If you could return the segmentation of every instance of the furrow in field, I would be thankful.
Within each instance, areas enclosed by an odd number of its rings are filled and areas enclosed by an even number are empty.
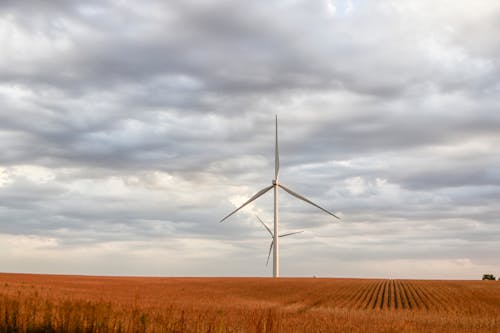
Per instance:
[[[410,282],[406,281],[403,281],[402,283],[402,287],[404,291],[407,301],[408,299],[408,304],[410,309],[416,308],[417,309],[419,308],[413,296],[414,295],[410,293],[408,288],[407,285]]]
[[[386,304],[387,292],[387,290],[388,280],[385,280],[383,284],[382,291],[380,299],[379,308],[382,309],[384,308],[384,304]]]
[[[428,288],[424,285],[419,284],[414,286],[418,293],[419,293],[425,304],[427,304],[429,309],[438,310],[442,307],[440,302],[433,297],[431,292],[429,292]]]
[[[375,309],[380,301],[379,301],[382,291],[384,283],[384,281],[381,281],[378,287],[377,292],[374,297],[374,301],[372,305],[372,309]]]
[[[431,295],[439,304],[439,310],[444,311],[446,311],[448,307],[448,305],[445,299],[440,293],[440,290],[443,288],[440,286],[437,288],[433,288],[431,287],[429,291],[429,295]]]
[[[387,303],[386,303],[388,308],[391,309],[393,308],[391,303],[392,301],[392,280],[389,280],[388,282],[387,299]]]
[[[370,303],[371,303],[373,296],[374,290],[376,289],[377,283],[376,283],[370,287],[362,305],[363,308],[368,308]]]
[[[436,289],[441,289],[441,285],[436,288],[435,288],[427,283],[425,283],[421,286],[422,294],[425,295],[434,305],[434,310],[441,311],[446,311],[447,305],[441,298],[436,291]]]
[[[366,292],[370,285],[370,283],[366,282],[358,286],[354,286],[350,289],[353,290],[356,288],[356,293],[352,293],[355,295],[347,301],[345,303],[343,306],[345,308],[356,308],[359,304],[359,303],[363,298],[365,296]]]
[[[412,301],[409,296],[405,287],[405,281],[401,281],[401,285],[405,299],[407,302],[408,307],[409,309],[413,309],[414,305]]]
[[[374,304],[376,295],[378,292],[379,287],[380,289],[381,282],[377,282],[377,284],[371,289],[369,298],[365,304],[365,309],[370,308],[372,308],[372,304]]]
[[[354,303],[355,308],[359,309],[364,308],[371,294],[372,289],[376,286],[376,281],[375,283],[371,283],[366,286],[364,292],[361,297],[355,305]]]
[[[400,305],[401,304],[399,300],[399,292],[397,288],[396,281],[397,280],[393,280],[393,289],[394,303],[395,309],[399,309],[398,308]]]
[[[398,279],[396,283],[397,287],[399,296],[399,301],[401,305],[401,309],[405,309],[408,308],[408,304],[404,295],[404,293],[401,286],[401,281],[399,280]]]
[[[357,290],[356,286],[355,286],[349,285],[343,284],[336,287],[335,289],[331,289],[327,294],[322,290],[318,290],[317,294],[322,297],[312,304],[312,307],[334,307],[338,308],[343,306],[353,295],[353,290]]]
[[[391,306],[393,309],[397,309],[397,302],[396,295],[395,284],[394,280],[391,280]]]
[[[456,295],[451,287],[447,286],[444,287],[439,289],[438,289],[436,293],[440,298],[441,299],[443,304],[444,304],[443,309],[447,311],[451,311],[456,312],[460,311],[460,307],[457,304],[458,299],[459,300],[463,297],[463,293],[462,295]],[[455,299],[456,301],[454,302],[450,302],[450,299]]]
[[[358,288],[353,289],[352,286],[345,286],[342,290],[342,292],[338,294],[338,296],[333,303],[335,307],[339,308],[343,308],[346,307],[346,303],[347,305],[354,296],[355,298],[355,293],[353,293],[353,290],[358,290]]]
[[[350,298],[343,303],[340,307],[347,308],[352,308],[356,307],[360,300],[363,296],[367,287],[366,284],[363,286],[359,286],[359,288],[356,287],[356,292],[351,294],[353,294],[353,297]],[[349,289],[352,290],[352,289],[353,288]]]
[[[345,304],[345,307],[351,308],[352,307],[359,302],[359,301],[362,297],[365,291],[365,288],[362,287],[361,286],[354,296],[353,298],[349,300],[350,301]]]
[[[426,308],[424,309],[428,310],[428,306],[420,296],[419,294],[414,287],[414,285],[412,282],[408,282],[407,287],[412,295],[413,295],[413,299],[415,299],[415,303],[416,303],[418,308],[421,309]]]

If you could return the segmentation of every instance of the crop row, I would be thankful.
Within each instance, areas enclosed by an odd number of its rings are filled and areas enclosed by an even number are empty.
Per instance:
[[[390,280],[359,280],[333,290],[327,296],[323,296],[311,305],[318,307],[325,306],[332,308],[362,310],[403,310],[414,311],[468,313],[494,312],[500,310],[500,294],[498,286],[489,283],[454,281]]]
[[[418,310],[423,309],[429,309],[432,303],[431,302],[428,293],[410,283],[397,280],[385,280],[377,283],[366,290],[356,305],[357,308],[370,309],[414,309]]]

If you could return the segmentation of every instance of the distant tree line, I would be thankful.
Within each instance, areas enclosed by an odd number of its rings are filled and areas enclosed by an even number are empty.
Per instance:
[[[492,274],[483,274],[482,280],[496,280],[496,277]],[[499,280],[500,282],[500,277]]]

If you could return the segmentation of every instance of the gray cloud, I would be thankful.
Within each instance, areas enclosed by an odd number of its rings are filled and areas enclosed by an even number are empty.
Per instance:
[[[150,1],[139,4],[111,1],[75,2],[3,1],[0,5],[0,164],[0,237],[5,245],[0,260],[5,270],[105,274],[214,275],[267,275],[264,262],[269,239],[253,215],[272,221],[271,196],[266,196],[222,225],[216,221],[272,180],[274,115],[279,113],[280,129],[281,178],[284,183],[344,217],[341,225],[284,193],[281,197],[282,229],[306,231],[282,244],[285,275],[383,276],[434,277],[477,278],[484,270],[498,267],[498,222],[500,117],[497,111],[500,82],[498,36],[500,8],[493,0],[477,4],[468,1],[372,2],[357,0],[280,2],[182,1]],[[85,264],[79,268],[68,263],[77,258]],[[428,271],[433,264],[443,268],[441,272]],[[107,260],[117,264],[106,269]],[[161,254],[162,259],[144,259]]]

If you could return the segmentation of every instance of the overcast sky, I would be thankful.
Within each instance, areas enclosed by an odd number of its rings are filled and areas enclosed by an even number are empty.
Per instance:
[[[281,231],[305,231],[281,241],[281,274],[287,276],[380,277],[479,279],[483,273],[500,274],[500,2],[496,0],[390,1],[347,0],[241,1],[4,1],[0,3],[0,271],[109,275],[214,276],[270,276],[273,268],[265,265],[270,238],[254,214],[272,225],[272,195],[271,191],[221,225],[217,221],[260,189],[270,184],[274,174],[274,115],[278,114],[281,158],[281,182],[342,217],[341,223],[283,192],[280,197]]]

